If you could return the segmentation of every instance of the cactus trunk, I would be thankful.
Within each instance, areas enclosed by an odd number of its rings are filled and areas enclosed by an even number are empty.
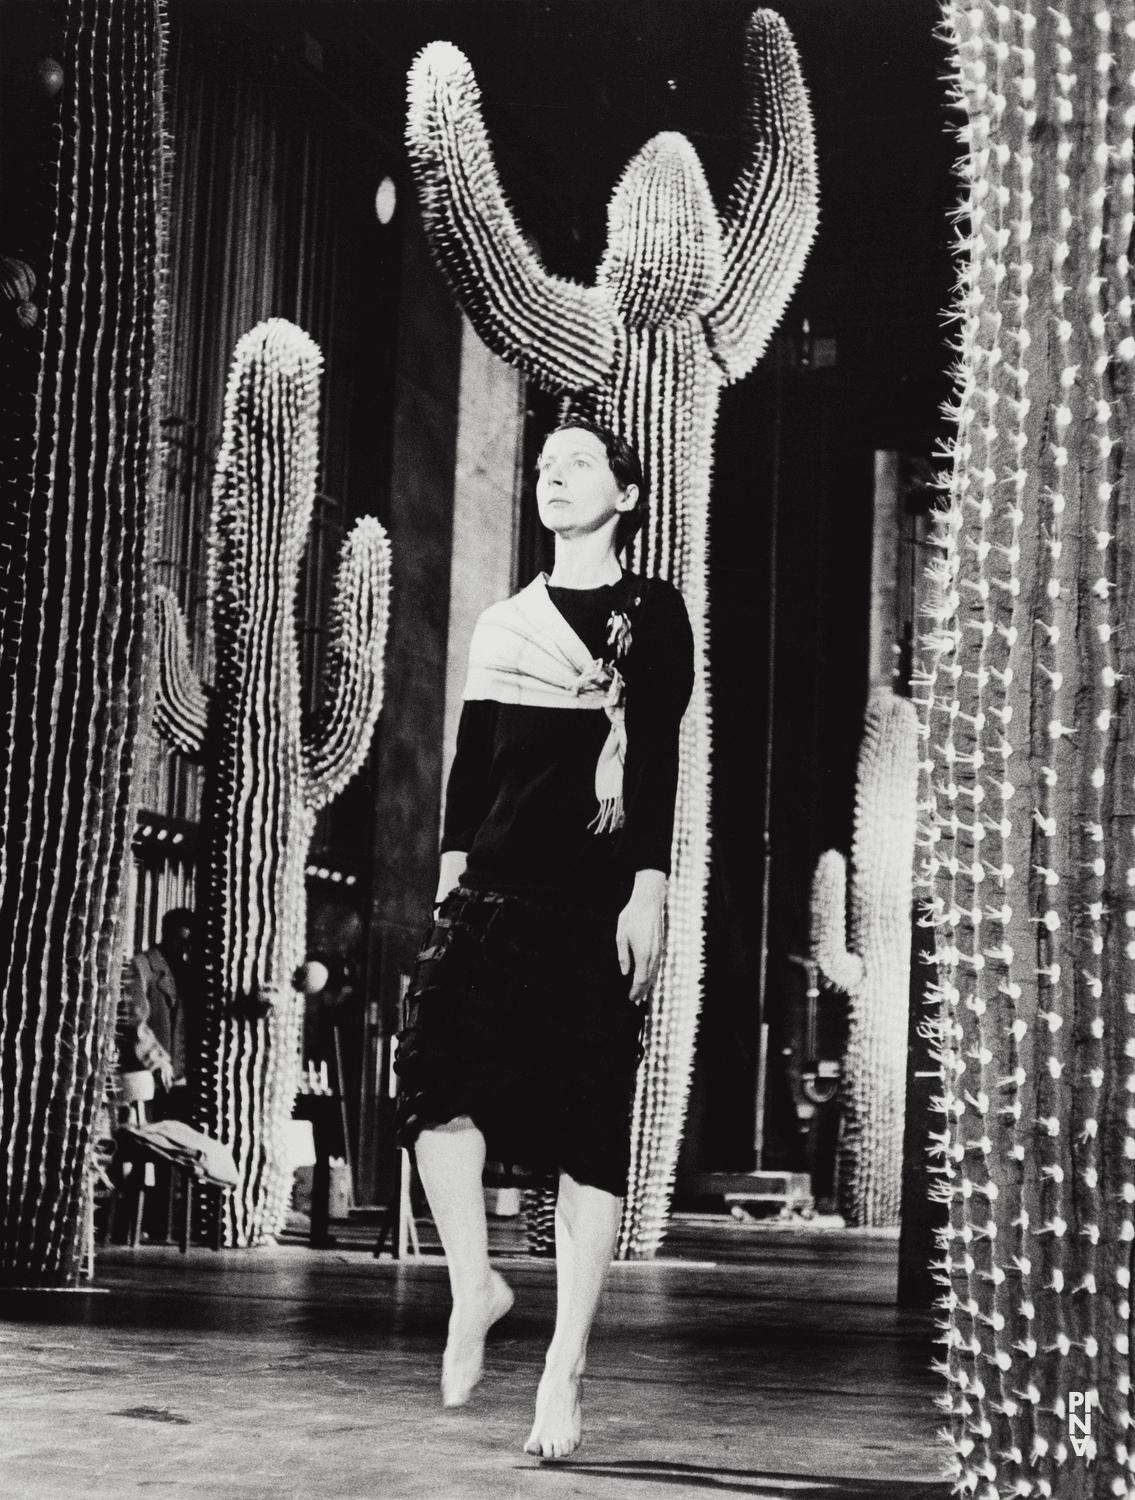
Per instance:
[[[145,543],[160,270],[164,165],[161,111],[164,11],[154,0],[76,0],[66,8],[54,230],[41,337],[26,365],[27,387],[6,389],[0,637],[5,724],[0,739],[0,927],[5,939],[0,1037],[0,1159],[3,1169],[0,1281],[65,1284],[78,1274],[94,1113],[101,1102],[121,970],[119,911],[133,821],[132,780],[146,700],[142,653],[146,596]]]
[[[293,976],[305,954],[304,864],[313,818],[303,799],[295,599],[299,566],[314,503],[318,441],[320,352],[300,331],[278,323],[255,328],[237,347],[225,403],[225,422],[211,512],[209,599],[217,668],[211,729],[216,757],[206,781],[199,888],[205,918],[202,939],[205,1050],[195,1082],[206,1129],[231,1146],[241,1180],[232,1197],[230,1236],[239,1245],[262,1243],[273,1234],[286,1208],[288,1178],[282,1139],[297,1088],[302,1002],[293,989]]]
[[[623,361],[610,391],[578,404],[632,443],[645,461],[651,493],[650,517],[635,544],[635,563],[641,572],[666,577],[682,590],[695,642],[693,693],[681,728],[679,781],[675,811],[672,872],[668,897],[668,938],[643,1037],[645,1057],[638,1074],[632,1121],[632,1154],[626,1206],[620,1232],[619,1253],[641,1255],[656,1251],[664,1232],[682,1135],[700,1005],[709,850],[711,712],[708,661],[708,520],[713,431],[723,378],[709,354],[696,317],[659,331],[635,330],[628,337]]]
[[[937,946],[943,1128],[935,1143],[950,1212],[943,1245],[945,1380],[958,1487],[982,1496],[1102,1497],[1135,1493],[1130,1354],[1130,1287],[1135,1227],[1135,766],[1128,729],[1135,668],[1130,447],[1135,426],[1130,248],[1133,220],[1132,130],[1135,125],[1135,4],[1021,3],[946,9],[965,119],[956,427],[934,634],[926,641],[927,875]]]
[[[845,875],[842,858],[832,850],[820,858],[813,884],[812,953],[827,980],[850,998],[849,1034],[842,1075],[837,1180],[840,1211],[855,1226],[894,1226],[900,1214],[910,976],[912,894],[918,795],[918,719],[912,703],[884,688],[872,692],[858,761],[851,903],[851,949],[843,943]]]

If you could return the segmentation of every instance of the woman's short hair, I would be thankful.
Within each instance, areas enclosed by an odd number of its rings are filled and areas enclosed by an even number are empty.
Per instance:
[[[587,418],[562,420],[551,432],[582,430],[591,434],[603,444],[609,467],[620,489],[624,491],[632,484],[637,487],[638,494],[634,509],[619,514],[615,534],[615,552],[623,551],[646,522],[648,512],[647,493],[640,457],[633,446],[615,432]]]

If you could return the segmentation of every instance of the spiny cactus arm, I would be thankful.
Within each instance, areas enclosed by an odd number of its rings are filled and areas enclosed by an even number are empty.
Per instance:
[[[862,958],[846,948],[846,863],[842,854],[830,849],[820,856],[813,878],[811,906],[811,953],[829,984],[848,995],[856,995],[863,984],[865,973]]]
[[[319,743],[305,750],[308,778],[305,799],[310,809],[321,807],[338,793],[358,770],[368,749],[383,697],[383,668],[389,609],[391,549],[385,530],[375,518],[366,517],[359,520],[345,543],[338,573],[333,615],[332,679],[329,710]]]
[[[754,367],[786,307],[800,276],[818,225],[819,205],[814,136],[810,107],[796,49],[785,21],[773,11],[761,9],[751,15],[746,40],[746,79],[749,99],[747,128],[751,157],[733,191],[724,226],[724,267],[719,294],[703,318],[711,349],[730,380],[740,379]]]
[[[905,967],[909,960],[909,940],[913,890],[913,866],[917,828],[918,758],[918,715],[911,701],[885,688],[876,688],[870,697],[858,761],[855,824],[852,858],[856,873],[853,895],[851,935],[855,950],[866,955],[872,942],[882,941],[893,950],[891,956]]]
[[[434,253],[461,306],[488,347],[547,388],[575,391],[599,386],[614,367],[623,335],[603,292],[549,275],[523,238],[500,186],[481,112],[479,89],[468,61],[454,45],[438,41],[427,46],[414,61],[408,80],[407,147],[418,187],[423,220]]]
[[[156,666],[154,689],[154,725],[163,740],[186,756],[196,760],[203,752],[208,719],[209,700],[206,689],[190,664],[185,621],[176,597],[168,587],[158,586],[154,592],[154,639]]]

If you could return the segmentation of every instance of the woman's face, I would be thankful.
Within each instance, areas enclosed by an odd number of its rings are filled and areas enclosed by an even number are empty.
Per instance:
[[[559,537],[569,538],[595,532],[612,522],[619,513],[633,509],[637,499],[637,486],[631,485],[622,491],[610,468],[604,444],[595,434],[581,429],[566,429],[551,434],[546,440],[538,462],[537,500],[541,522]]]

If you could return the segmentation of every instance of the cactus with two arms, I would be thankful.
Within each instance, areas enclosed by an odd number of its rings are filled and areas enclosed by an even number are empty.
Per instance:
[[[298,1081],[302,1002],[292,983],[306,951],[304,870],[316,812],[337,794],[363,763],[381,705],[390,562],[386,533],[375,518],[359,519],[343,546],[332,611],[331,672],[318,734],[303,733],[295,613],[297,579],[315,500],[321,353],[308,335],[282,319],[271,319],[248,332],[237,345],[225,400],[223,442],[215,478],[209,542],[208,602],[216,668],[212,687],[204,688],[189,663],[184,622],[172,592],[157,590],[155,724],[172,747],[203,762],[205,775],[199,893],[200,1048],[190,1073],[199,1125],[231,1147],[241,1179],[231,1201],[225,1238],[238,1245],[262,1244],[277,1230],[287,1207],[290,1180],[284,1138]]]
[[[666,949],[653,1000],[634,1108],[631,1181],[620,1239],[620,1255],[650,1255],[664,1232],[686,1104],[700,1000],[709,844],[710,720],[707,663],[708,520],[713,437],[720,390],[752,370],[788,304],[815,234],[818,206],[811,114],[794,44],[781,17],[761,9],[748,22],[745,50],[748,107],[745,161],[723,215],[713,203],[698,156],[684,135],[668,132],[653,137],[627,165],[608,204],[608,242],[592,287],[551,275],[528,246],[501,190],[481,112],[478,87],[466,58],[451,43],[432,42],[415,61],[409,77],[407,141],[430,245],[455,295],[484,343],[540,385],[568,396],[572,413],[592,415],[631,442],[642,456],[650,497],[650,520],[635,544],[637,566],[673,582],[684,594],[695,638],[695,688],[682,731]]]
[[[842,1073],[837,1185],[841,1213],[855,1226],[894,1226],[900,1221],[911,954],[911,928],[919,769],[917,712],[910,701],[880,687],[871,694],[858,761],[850,911],[850,943],[845,943],[846,864],[842,854],[832,849],[820,856],[812,883],[811,952],[826,980],[849,997],[849,1035]]]

